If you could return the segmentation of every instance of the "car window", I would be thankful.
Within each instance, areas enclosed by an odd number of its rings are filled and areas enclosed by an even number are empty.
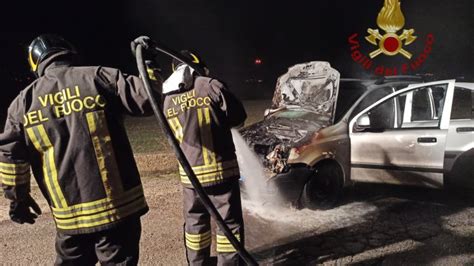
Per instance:
[[[348,109],[354,105],[355,101],[361,97],[363,93],[368,89],[363,85],[359,82],[355,81],[341,81],[339,86],[339,90],[336,107],[335,117],[334,121],[336,122],[340,120],[348,110]]]
[[[443,110],[444,102],[446,95],[447,85],[444,86],[418,88],[390,98],[374,107],[362,116],[366,118],[363,126],[359,126],[356,122],[355,127],[355,131],[381,131],[389,129],[418,128],[435,128],[439,127],[442,112],[435,109]],[[434,95],[435,90],[437,95]]]
[[[440,86],[431,86],[419,88],[405,93],[398,97],[406,97],[402,120],[399,127],[404,128],[435,128],[439,127],[447,91],[447,85]]]
[[[451,120],[460,119],[474,119],[474,91],[465,88],[455,87],[453,98],[453,102],[451,114]]]
[[[394,92],[394,89],[390,86],[385,86],[387,87],[383,87],[375,89],[370,92],[359,102],[357,106],[352,113],[350,117],[351,119],[356,115],[372,104],[384,97]]]
[[[425,89],[421,90],[417,90],[413,92],[412,112],[412,116],[411,120],[414,121],[422,121],[431,119],[433,115],[430,100],[429,91]]]
[[[435,107],[434,105],[435,117],[440,117],[442,113],[444,104],[445,95],[446,91],[444,87],[431,87],[432,97],[434,101]]]
[[[392,129],[397,127],[395,120],[396,118],[395,103],[394,99],[389,99],[391,100],[386,101],[370,111],[367,114],[370,120],[370,128],[375,129]]]

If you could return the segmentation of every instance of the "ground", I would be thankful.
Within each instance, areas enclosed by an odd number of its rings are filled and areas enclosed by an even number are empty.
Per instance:
[[[259,205],[244,199],[246,231],[246,246],[262,265],[313,265],[317,264],[336,265],[346,264],[377,265],[423,264],[450,265],[474,264],[474,202],[471,195],[461,193],[451,194],[436,190],[359,184],[346,191],[344,200],[339,207],[328,211],[297,210],[266,205]],[[176,162],[152,118],[126,120],[139,168],[142,174],[146,197],[151,210],[142,220],[143,226],[140,265],[184,265],[185,261],[182,237],[182,210],[181,189],[176,173]],[[50,212],[44,201],[40,201],[44,214],[40,216],[34,225],[20,225],[10,222],[7,217],[8,202],[3,199],[0,203],[0,264],[51,264],[54,259],[54,239],[55,231]],[[245,102],[252,123],[260,119],[267,102]],[[41,199],[37,188],[32,188],[35,199]]]

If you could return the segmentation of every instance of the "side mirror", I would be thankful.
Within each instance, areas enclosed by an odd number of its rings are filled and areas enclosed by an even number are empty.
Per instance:
[[[364,114],[358,118],[356,122],[357,127],[360,128],[366,128],[370,127],[370,119],[368,115],[366,114]]]

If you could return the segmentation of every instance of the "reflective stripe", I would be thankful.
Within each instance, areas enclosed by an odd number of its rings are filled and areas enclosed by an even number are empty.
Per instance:
[[[30,165],[27,163],[16,164],[10,163],[6,163],[0,162],[0,173],[8,174],[12,175],[16,175],[23,174],[27,172],[29,172]]]
[[[214,148],[213,144],[211,128],[211,123],[210,112],[209,108],[198,108],[197,111],[198,120],[200,131],[201,144],[202,150],[202,154],[204,165],[211,165],[216,164],[216,157],[214,151],[213,153]]]
[[[220,171],[210,172],[212,173],[201,174],[197,174],[196,176],[201,179],[202,178],[207,179],[205,178],[216,177],[224,177],[222,176],[230,177],[235,174],[238,173],[238,169],[236,168],[232,169],[228,169]],[[183,175],[180,177],[187,178],[187,175]]]
[[[199,181],[203,184],[220,182],[227,178],[235,177],[240,175],[238,165],[236,160],[231,160],[233,161],[229,161],[210,166],[199,166],[193,167],[193,171],[194,171]],[[180,172],[181,182],[184,184],[191,184],[188,177],[180,165]]]
[[[201,133],[200,135],[201,139],[202,152],[203,162],[204,160],[204,165],[208,165],[210,164],[209,162],[208,153],[209,151],[207,147],[205,147],[204,142],[203,132],[204,124],[204,120],[203,116],[202,109],[197,109],[198,122]]]
[[[226,236],[218,235],[216,237],[216,248],[217,252],[225,253],[226,252],[236,252],[236,250]],[[235,236],[240,243],[240,234],[235,234]]]
[[[51,142],[46,133],[46,131],[43,125],[38,125],[40,126],[29,128],[27,129],[27,133],[30,139],[37,150],[43,155],[42,159],[43,171],[47,188],[51,198],[55,207],[67,207],[67,203],[61,190],[59,185],[54,153],[54,148]],[[39,134],[39,138],[38,139],[37,134]]]
[[[209,164],[212,165],[216,164],[216,156],[214,152],[214,145],[212,137],[211,124],[210,109],[208,108],[204,108],[204,114],[206,123],[206,127],[205,128],[207,132],[201,132],[201,138],[202,136],[205,142],[203,143],[208,146],[210,159]]]
[[[127,191],[115,199],[106,198],[96,201],[78,204],[65,208],[52,208],[52,212],[54,217],[60,219],[67,218],[71,218],[76,216],[85,215],[89,215],[94,214],[105,211],[110,210],[133,200],[144,195],[142,186],[140,185],[128,191]]]
[[[183,140],[183,129],[178,118],[176,117],[174,118],[168,119],[168,122],[172,129],[174,133],[176,139],[181,143]]]
[[[123,191],[122,182],[121,182],[113,147],[112,146],[111,139],[106,122],[105,112],[101,109],[100,111],[92,112],[86,114],[87,121],[98,165],[103,184],[108,198],[114,198],[115,195],[120,195]]]
[[[228,178],[234,177],[238,177],[239,173],[239,169],[231,169],[233,170],[222,172],[220,172],[215,174],[201,175],[197,175],[197,177],[201,184],[203,184],[221,182]],[[184,184],[191,184],[188,177],[186,176],[181,176],[181,182]]]
[[[29,51],[28,61],[30,65],[32,71],[35,72],[36,72],[36,71],[38,67],[38,62],[34,62],[32,55],[32,51]],[[39,62],[39,59],[38,60]]]
[[[229,160],[231,161],[220,162],[213,165],[208,165],[194,166],[192,167],[193,171],[197,174],[202,174],[229,169],[238,167],[238,163],[237,160]],[[185,171],[184,170],[181,165],[179,165],[180,175],[186,175]]]
[[[24,184],[29,184],[31,175],[30,172],[30,165],[27,163],[14,164],[12,163],[4,163],[0,162],[0,178],[2,183],[8,186],[14,186]]]
[[[212,232],[208,231],[207,232],[200,234],[193,234],[186,232],[185,233],[185,238],[186,246],[190,249],[197,251],[207,248],[211,245],[211,233]]]
[[[157,79],[155,75],[154,70],[150,68],[146,68],[148,75],[149,79],[155,81],[157,81]]]
[[[28,170],[28,172],[22,175],[10,175],[2,173],[0,173],[0,177],[2,181],[3,184],[10,186],[14,186],[24,184],[28,184],[30,181],[30,173]]]
[[[70,230],[88,228],[102,225],[111,223],[122,219],[137,212],[139,210],[147,207],[147,205],[144,197],[142,196],[135,200],[120,207],[109,210],[98,214],[81,216],[68,219],[55,219],[58,229]]]

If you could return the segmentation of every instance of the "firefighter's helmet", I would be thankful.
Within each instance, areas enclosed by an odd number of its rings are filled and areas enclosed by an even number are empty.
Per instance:
[[[39,36],[32,41],[28,48],[28,61],[32,72],[36,73],[37,75],[38,65],[49,57],[59,52],[67,51],[73,53],[77,53],[73,45],[60,36],[51,34],[45,34]]]
[[[194,68],[203,75],[208,76],[209,74],[209,70],[207,66],[201,58],[201,57],[194,53],[187,50],[185,50],[180,51],[180,52],[183,57],[193,63],[194,63]],[[173,59],[172,64],[172,68],[173,72],[177,70],[177,68],[183,64],[184,63],[176,59]]]

